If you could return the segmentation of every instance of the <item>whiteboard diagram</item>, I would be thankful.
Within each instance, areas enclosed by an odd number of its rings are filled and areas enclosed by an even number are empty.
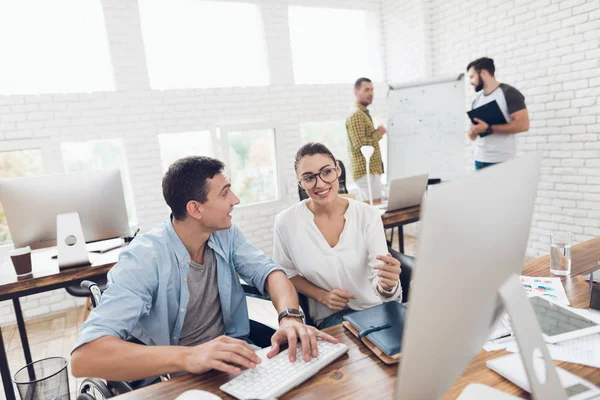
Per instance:
[[[465,137],[467,124],[465,105],[465,89],[464,75],[461,74],[458,78],[439,80],[409,86],[391,87],[387,100],[388,162],[388,175],[391,179],[399,177],[428,173],[431,178],[441,178],[445,180],[453,180],[464,172]]]

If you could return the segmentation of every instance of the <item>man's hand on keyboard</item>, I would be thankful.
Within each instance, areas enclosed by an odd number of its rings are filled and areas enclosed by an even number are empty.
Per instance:
[[[320,331],[313,327],[303,324],[299,319],[286,317],[282,319],[279,328],[271,338],[272,350],[266,355],[269,359],[279,353],[280,345],[286,342],[288,343],[289,362],[294,362],[296,359],[296,349],[298,338],[300,338],[304,360],[307,362],[313,357],[318,357],[317,337],[338,344],[339,340],[325,333]]]
[[[248,345],[245,341],[224,336],[221,336],[203,344],[191,347],[184,360],[184,370],[191,373],[200,374],[212,369],[230,373],[238,373],[242,370],[237,366],[253,369],[256,365],[261,363],[261,359]]]

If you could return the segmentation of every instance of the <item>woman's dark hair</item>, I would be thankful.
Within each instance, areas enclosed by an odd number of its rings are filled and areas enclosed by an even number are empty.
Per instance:
[[[315,142],[309,142],[304,145],[297,151],[294,162],[294,168],[296,172],[298,167],[299,162],[303,157],[312,155],[321,154],[330,157],[334,163],[334,168],[336,165],[336,160],[333,154],[326,146],[321,143]]]

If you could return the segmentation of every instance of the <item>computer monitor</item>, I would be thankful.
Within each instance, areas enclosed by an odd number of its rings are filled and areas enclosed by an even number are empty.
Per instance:
[[[492,328],[503,311],[497,292],[512,274],[520,275],[525,255],[538,183],[541,160],[540,155],[530,155],[473,173],[469,178],[445,184],[428,194],[422,208],[421,232],[407,318],[403,334],[401,365],[398,370],[396,397],[404,399],[440,399],[461,374],[488,339]]]
[[[4,209],[13,243],[15,248],[29,246],[33,249],[55,246],[57,231],[57,215],[72,212],[78,212],[86,243],[129,235],[129,225],[120,171],[116,170],[100,170],[8,179],[0,179],[0,201]]]

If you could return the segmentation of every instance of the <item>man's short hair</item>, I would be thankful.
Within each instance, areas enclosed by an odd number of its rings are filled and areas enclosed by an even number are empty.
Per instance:
[[[219,160],[213,158],[201,156],[190,156],[178,160],[171,164],[163,178],[162,183],[163,196],[173,215],[176,220],[185,220],[187,216],[186,206],[188,202],[193,200],[203,203],[207,201],[208,193],[210,189],[206,181],[224,170],[225,164]]]
[[[480,73],[482,69],[483,70],[486,70],[492,76],[494,76],[495,72],[495,67],[493,59],[485,57],[484,57],[477,59],[468,64],[467,69],[466,68],[467,72],[470,68],[474,68],[476,72]]]
[[[354,86],[355,89],[360,89],[361,86],[363,82],[372,83],[372,81],[368,78],[364,77],[363,77],[356,79]]]

